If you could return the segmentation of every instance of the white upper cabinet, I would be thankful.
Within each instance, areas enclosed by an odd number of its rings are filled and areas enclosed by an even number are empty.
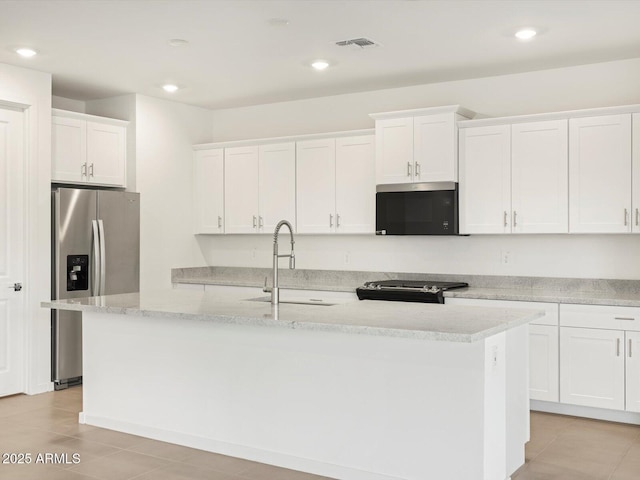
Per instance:
[[[577,233],[621,233],[631,231],[631,217],[632,213],[631,196],[631,114],[620,114],[570,119],[569,163],[570,219],[570,231]]]
[[[222,148],[196,151],[194,157],[194,213],[195,217],[194,234],[217,234],[224,233],[224,152]]]
[[[259,174],[259,158],[257,145],[248,147],[240,147],[226,148],[224,152],[224,179],[225,233],[254,233],[258,231]]]
[[[457,141],[457,120],[472,118],[476,114],[458,106],[446,106],[415,110],[374,114],[369,115],[376,120],[376,184],[449,181],[458,182]]]
[[[482,234],[510,232],[511,172],[510,125],[497,125],[495,126],[465,128],[460,130],[460,200],[459,204],[460,214],[460,233],[465,234],[478,233]]]
[[[548,121],[516,124],[511,125],[511,224],[513,233],[568,233],[568,129],[567,120]]]
[[[635,233],[640,233],[640,113],[635,113],[632,117],[632,206],[633,210],[632,215],[632,231]]]
[[[54,109],[52,117],[52,182],[126,187],[126,121],[105,118]]]
[[[336,217],[336,233],[373,233],[375,229],[375,169],[374,165],[375,145],[375,139],[373,135],[336,138],[336,197],[335,201]]]
[[[335,207],[335,184],[336,180],[335,173],[335,138],[296,142],[297,227],[297,233],[330,233],[335,231],[336,218]]]
[[[295,152],[295,142],[265,145],[259,147],[259,197],[258,224],[260,233],[269,233],[274,231],[278,222],[283,219],[287,220],[295,227],[296,212],[295,207],[296,203]]]
[[[568,229],[568,191],[567,120],[546,121],[461,128],[460,134],[460,233],[566,233]]]
[[[371,134],[354,136],[297,142],[297,233],[373,233],[375,229],[375,191],[374,138]]]

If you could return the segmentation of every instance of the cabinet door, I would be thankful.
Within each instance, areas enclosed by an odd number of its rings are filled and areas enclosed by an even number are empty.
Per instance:
[[[626,331],[626,338],[626,411],[640,412],[640,332],[632,332]]]
[[[205,233],[209,234],[224,233],[224,149],[212,149],[208,150],[197,151],[194,156],[194,211],[195,219],[194,232],[198,234]]]
[[[88,175],[89,181],[95,184],[126,187],[126,127],[87,121],[87,153]]]
[[[86,144],[87,138],[86,121],[77,119],[52,116],[52,180],[63,182],[83,182],[87,181]]]
[[[632,231],[635,233],[640,233],[640,112],[632,115],[632,209]]]
[[[225,233],[257,233],[258,219],[259,180],[258,175],[259,170],[258,163],[258,147],[236,147],[224,149],[224,183]]]
[[[569,154],[570,232],[579,233],[618,233],[631,231],[631,114],[605,116],[570,119]]]
[[[450,113],[420,116],[413,119],[414,127],[414,181],[428,182],[443,181],[458,182],[458,166],[456,146],[457,142],[457,132],[454,114]]]
[[[259,147],[259,219],[258,223],[260,232],[273,232],[278,222],[284,219],[289,221],[295,227],[295,207],[296,195],[295,172],[295,143],[286,143],[284,144],[265,145]]]
[[[375,233],[375,172],[374,155],[375,141],[373,135],[340,138],[336,139],[336,233]]]
[[[517,233],[568,233],[568,124],[567,120],[533,122],[511,125],[512,139],[511,165],[512,173],[512,232]]]
[[[297,233],[329,233],[335,231],[335,139],[323,139],[297,142],[296,147],[297,226]]]
[[[560,401],[564,403],[601,408],[623,410],[625,402],[625,379],[624,332],[620,331],[565,327],[560,327]]]
[[[559,401],[559,332],[557,326],[530,324],[529,327],[529,389],[530,399],[557,402]]]
[[[376,184],[407,183],[413,181],[414,163],[413,136],[413,118],[403,118],[399,119],[393,119],[377,120],[375,129],[376,145]]]
[[[511,164],[510,153],[510,125],[505,125],[465,128],[460,130],[460,233],[467,234],[498,233],[510,233]]]

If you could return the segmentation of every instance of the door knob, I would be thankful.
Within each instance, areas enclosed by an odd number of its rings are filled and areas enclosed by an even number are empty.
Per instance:
[[[17,282],[11,286],[7,287],[14,290],[15,291],[21,291],[23,287],[22,284],[23,283]]]

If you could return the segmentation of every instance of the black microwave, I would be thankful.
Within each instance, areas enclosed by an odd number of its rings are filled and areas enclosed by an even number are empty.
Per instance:
[[[432,182],[430,183],[393,184],[378,185],[376,193],[376,235],[455,235],[459,234],[458,219],[458,184],[454,182]]]

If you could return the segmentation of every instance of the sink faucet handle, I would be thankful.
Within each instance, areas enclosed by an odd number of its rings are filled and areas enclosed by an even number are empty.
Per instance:
[[[292,252],[289,258],[289,269],[295,269],[295,256]]]

